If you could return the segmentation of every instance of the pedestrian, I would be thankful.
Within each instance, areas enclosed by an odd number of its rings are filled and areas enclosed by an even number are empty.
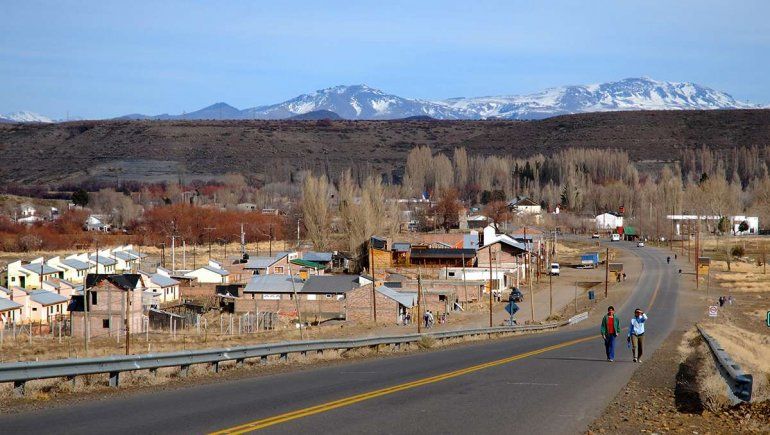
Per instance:
[[[645,323],[647,319],[647,316],[641,309],[637,308],[634,313],[634,317],[631,320],[629,330],[628,339],[632,347],[632,351],[633,361],[641,363],[642,362],[643,348],[643,339],[645,331]]]
[[[615,358],[615,339],[621,331],[619,318],[615,316],[615,310],[613,306],[609,306],[607,313],[602,319],[600,331],[601,331],[601,335],[604,341],[607,361],[613,362]]]
[[[724,296],[720,296],[718,300],[720,308],[721,307],[723,307],[725,303],[725,298]]]
[[[624,271],[622,275],[623,277],[623,281],[626,281],[627,277],[626,273]]]
[[[667,264],[670,264],[670,261],[671,259],[669,255],[667,258]]]
[[[728,296],[728,304],[731,305],[732,305],[734,300],[732,296],[730,296],[732,295]]]
[[[427,328],[431,329],[434,323],[435,319],[432,312],[429,309],[428,314],[428,323]]]
[[[425,328],[428,328],[429,326],[429,320],[430,312],[428,309],[423,316],[424,324],[425,324]]]
[[[675,252],[675,260],[678,259],[678,256]]]

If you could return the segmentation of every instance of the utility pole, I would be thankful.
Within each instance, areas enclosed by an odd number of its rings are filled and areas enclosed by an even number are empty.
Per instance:
[[[549,316],[553,316],[553,302],[552,283],[552,273],[549,273]]]
[[[530,286],[530,294],[531,316],[531,320],[534,324],[535,315],[534,306],[534,295],[533,284],[532,273],[530,270],[529,288]],[[531,260],[531,255],[530,257],[530,262]]]
[[[126,305],[125,328],[125,349],[126,355],[130,355],[130,323],[129,319],[130,317],[130,294],[132,290],[128,289],[126,291]]]
[[[301,315],[299,298],[296,290],[294,276],[291,267],[289,267],[290,277],[292,285],[292,291],[294,296],[296,309],[297,311],[297,315],[299,326],[300,331],[301,339],[304,339],[304,331],[303,331]]]
[[[175,275],[176,271],[176,267],[175,246],[175,238],[176,236],[172,234],[171,239],[172,260],[172,270]]]
[[[372,277],[372,304],[373,320],[376,325],[377,322],[376,294],[376,288],[375,265],[375,260],[373,254],[373,249],[372,244],[370,238],[369,245],[370,270]]]
[[[268,233],[269,239],[269,256],[272,257],[272,237],[273,239],[272,230],[272,223],[270,223],[269,226],[269,235]]]
[[[217,228],[214,227],[207,227],[203,229],[207,232],[208,246],[208,259],[211,260],[211,232]]]
[[[183,269],[186,270],[187,270],[186,263],[186,242],[183,238],[182,242],[183,244]]]
[[[700,218],[701,217],[697,216],[696,231],[695,255],[696,282],[696,289],[700,288],[699,287],[699,276],[700,278],[699,269],[700,243]]]
[[[467,304],[468,300],[467,285],[466,280],[466,276],[465,267],[466,263],[465,262],[464,252],[463,250],[461,254],[462,256],[462,260],[463,264],[462,266],[463,282],[463,286],[465,298],[465,301]],[[448,275],[447,273],[447,277],[448,279]]]
[[[245,249],[245,237],[244,226],[242,222],[240,226],[241,231],[240,231],[241,251],[241,258],[244,258],[246,252]]]
[[[418,266],[418,280],[417,303],[417,317],[416,315],[417,330],[418,334],[421,333],[422,318],[421,313],[421,297],[422,293],[421,278],[421,271]]]
[[[491,250],[493,245],[491,243],[488,247],[489,269],[489,327],[491,328],[493,325],[493,308],[492,310],[493,300],[492,292],[493,282],[492,261]]]
[[[606,254],[605,275],[605,298],[609,297],[608,296],[608,289],[609,269],[609,259],[610,261],[609,254],[609,250],[610,249],[606,248]]]

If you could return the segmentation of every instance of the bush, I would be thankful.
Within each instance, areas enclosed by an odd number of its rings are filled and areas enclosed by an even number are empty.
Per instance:
[[[731,255],[734,257],[741,257],[745,256],[745,250],[742,246],[738,245],[735,245],[731,250]]]

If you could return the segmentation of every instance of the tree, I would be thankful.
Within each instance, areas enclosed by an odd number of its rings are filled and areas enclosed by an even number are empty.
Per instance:
[[[440,226],[447,232],[452,228],[456,228],[459,224],[459,214],[461,207],[458,197],[459,196],[457,190],[453,188],[446,188],[441,191],[439,200],[435,207],[435,211],[438,222],[436,223]]]
[[[71,197],[71,201],[76,205],[81,207],[85,207],[89,202],[89,194],[84,189],[80,188],[73,192]]]
[[[749,230],[749,226],[748,222],[744,220],[740,223],[738,228],[739,232],[745,232]]]
[[[510,217],[510,213],[506,201],[491,201],[484,209],[484,213],[492,225],[494,226],[496,230],[499,230],[499,225]]]
[[[719,221],[717,225],[717,227],[720,233],[725,234],[730,231],[730,222],[728,218],[724,216],[722,216]]]
[[[328,181],[325,176],[316,177],[311,174],[304,178],[302,193],[302,208],[304,225],[307,231],[306,234],[313,244],[314,248],[318,250],[325,250],[328,245],[331,227],[331,215],[329,202],[330,188]]]

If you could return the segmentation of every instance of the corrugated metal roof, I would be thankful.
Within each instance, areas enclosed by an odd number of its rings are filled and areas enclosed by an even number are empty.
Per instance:
[[[88,270],[91,266],[91,265],[85,262],[75,259],[64,259],[60,261],[60,263],[73,269],[80,270]]]
[[[179,284],[179,281],[161,274],[156,273],[150,276],[151,281],[157,285],[161,287],[169,287],[174,286]]]
[[[315,262],[302,259],[295,259],[290,261],[292,262],[290,263],[297,265],[314,269],[319,270],[325,269],[326,266],[323,265]]]
[[[104,255],[99,255],[98,258],[98,263],[104,266],[109,266],[117,264],[117,261],[111,258]],[[97,262],[97,257],[96,255],[92,255],[89,257],[91,261],[96,262]]]
[[[137,259],[138,258],[130,253],[123,251],[115,251],[114,253],[113,251],[113,256],[123,261],[133,261]]]
[[[332,261],[333,254],[330,252],[319,252],[309,251],[302,254],[302,259],[304,260],[322,263],[326,263]]]
[[[22,305],[14,301],[9,300],[11,299],[0,298],[0,312],[2,312],[20,308],[22,307]]]
[[[321,294],[336,293],[345,293],[353,289],[361,286],[359,283],[359,275],[321,275],[319,276],[310,276],[305,283],[302,292],[305,293],[317,293]]]
[[[244,289],[244,293],[292,293],[296,288],[296,292],[300,292],[304,285],[301,279],[287,275],[254,275]],[[294,285],[292,288],[292,279],[294,281]]]
[[[47,306],[65,302],[67,301],[67,298],[59,294],[44,290],[37,290],[29,293],[30,299],[44,306]]]
[[[410,255],[413,259],[420,258],[447,258],[462,259],[463,257],[467,260],[474,258],[476,255],[476,251],[472,249],[442,248],[444,249],[413,249]]]
[[[262,269],[270,267],[271,265],[285,257],[285,254],[278,256],[268,256],[250,257],[245,266],[243,267],[246,269]]]
[[[11,293],[11,291],[7,288],[0,286],[0,292],[4,293],[8,295],[12,294]]]
[[[202,266],[202,268],[220,275],[225,276],[229,275],[229,272],[226,270],[214,267],[209,265],[204,265],[206,266]]]
[[[36,274],[41,274],[41,266],[43,275],[59,273],[61,271],[43,263],[32,263],[21,266],[22,268],[28,271],[32,272]]]
[[[408,252],[411,248],[411,243],[401,242],[395,242],[397,243],[393,243],[392,248],[393,251],[400,252]]]
[[[408,308],[415,306],[415,301],[416,295],[408,293],[402,293],[384,285],[383,285],[376,288],[377,291],[387,297],[394,300],[400,304]]]

